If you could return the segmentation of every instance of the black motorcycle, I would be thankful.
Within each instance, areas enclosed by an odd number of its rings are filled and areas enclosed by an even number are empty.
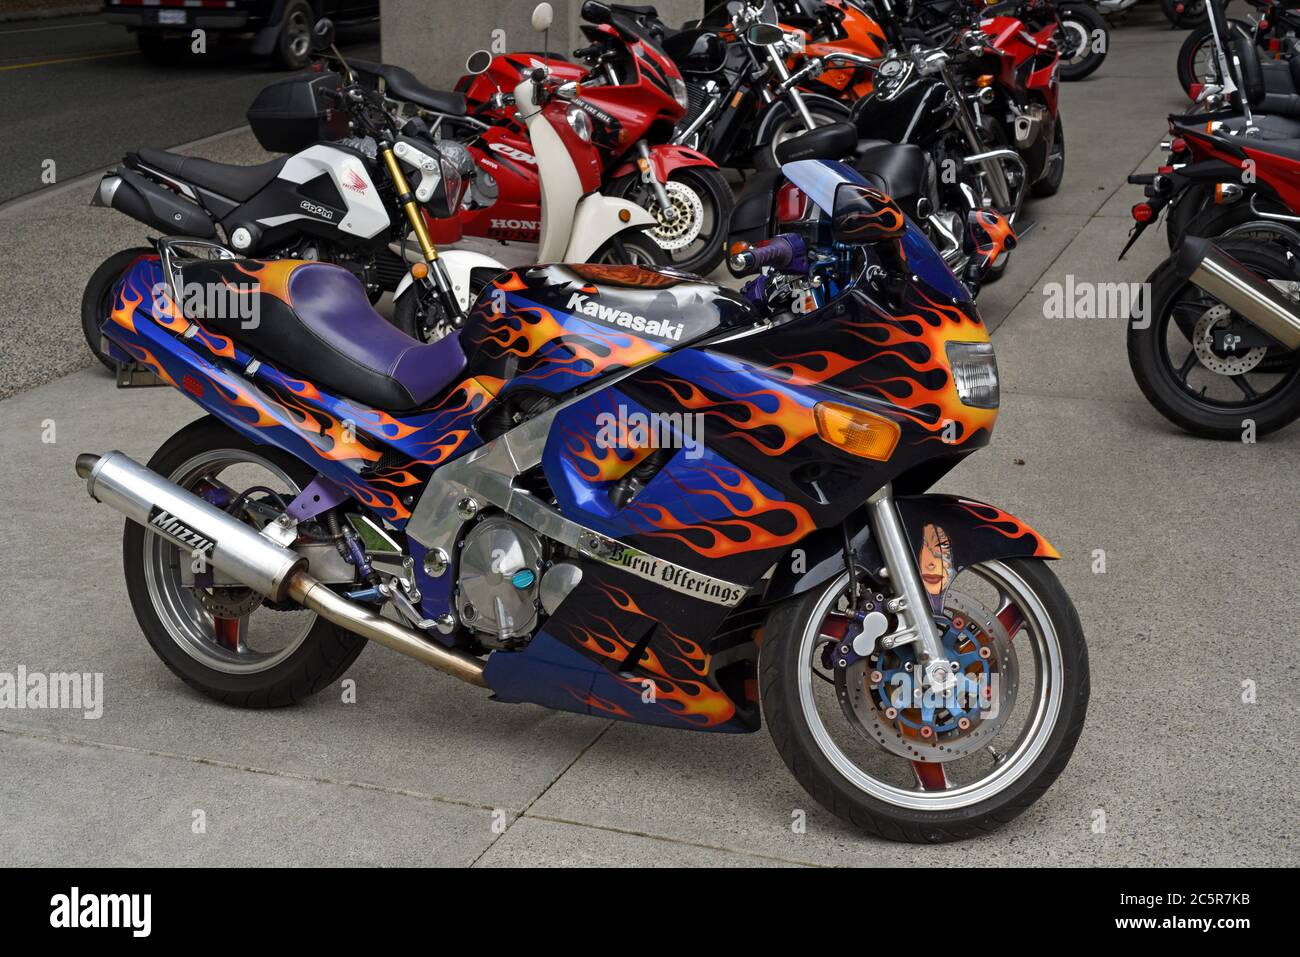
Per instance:
[[[222,240],[241,256],[316,260],[341,264],[361,280],[372,303],[399,285],[410,267],[403,250],[413,233],[425,261],[420,297],[449,321],[462,316],[469,302],[469,276],[451,275],[456,264],[435,252],[420,210],[437,219],[452,216],[460,202],[468,156],[453,143],[435,143],[422,121],[396,118],[370,79],[350,69],[335,52],[334,68],[303,74],[269,85],[257,96],[247,114],[253,133],[264,150],[287,154],[257,166],[231,165],[150,147],[130,153],[98,183],[91,205],[114,208],[164,235],[181,235],[204,241]],[[100,330],[123,274],[140,258],[158,258],[154,247],[132,247],[109,256],[92,275],[82,296],[82,330],[93,353],[113,371],[119,364],[104,350]],[[333,48],[333,26],[325,19],[317,25],[316,52]]]

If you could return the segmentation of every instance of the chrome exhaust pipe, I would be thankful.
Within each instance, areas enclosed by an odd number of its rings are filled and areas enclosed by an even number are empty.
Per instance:
[[[274,601],[292,600],[349,631],[397,651],[469,683],[485,687],[483,661],[434,643],[417,631],[387,619],[368,607],[342,598],[308,574],[306,558],[274,542],[222,510],[155,473],[118,450],[103,456],[83,454],[76,458],[76,473],[87,481],[88,494],[183,549],[203,554],[213,568]]]
[[[1176,257],[1175,267],[1178,274],[1221,302],[1288,349],[1300,349],[1300,303],[1286,297],[1270,283],[1217,247],[1209,239],[1188,236],[1184,239]]]

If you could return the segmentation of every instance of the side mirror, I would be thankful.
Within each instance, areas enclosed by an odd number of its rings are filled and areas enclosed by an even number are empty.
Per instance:
[[[546,2],[541,2],[533,9],[531,20],[532,28],[537,32],[544,32],[549,29],[553,21],[553,9],[550,3]]]
[[[336,31],[332,20],[328,18],[322,18],[314,24],[312,39],[312,50],[316,53],[321,53],[327,51],[334,45]]]
[[[861,244],[900,239],[907,231],[907,220],[901,209],[891,197],[869,186],[853,183],[841,183],[836,189],[832,214],[832,236],[835,241],[850,244]]]
[[[466,61],[466,72],[472,75],[479,75],[485,73],[490,68],[493,57],[489,51],[483,50],[477,50],[469,55]]]
[[[756,23],[746,29],[745,38],[750,45],[757,46],[770,46],[781,42],[785,37],[785,33],[779,27],[762,23]]]

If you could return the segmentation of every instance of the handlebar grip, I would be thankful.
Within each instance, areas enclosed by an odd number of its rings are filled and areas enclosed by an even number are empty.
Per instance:
[[[791,266],[798,252],[790,237],[783,234],[772,238],[762,245],[743,250],[733,255],[730,264],[733,274],[745,275],[757,272],[766,267],[781,269]]]

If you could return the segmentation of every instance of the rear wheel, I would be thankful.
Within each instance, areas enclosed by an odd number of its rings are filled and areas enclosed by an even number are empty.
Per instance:
[[[157,258],[157,253],[150,247],[136,247],[115,253],[102,263],[91,276],[83,293],[81,308],[81,319],[83,335],[92,353],[109,371],[116,372],[116,363],[103,350],[101,328],[113,308],[117,287],[127,269],[141,258]]]
[[[1093,7],[1085,5],[1062,6],[1058,11],[1062,29],[1058,41],[1061,57],[1059,69],[1059,77],[1065,81],[1073,81],[1085,78],[1097,70],[1105,59],[1108,51],[1109,33],[1105,20]]]
[[[956,693],[940,694],[912,687],[914,645],[845,658],[840,642],[854,613],[848,597],[848,574],[776,609],[765,626],[760,671],[761,702],[776,748],[800,784],[824,807],[866,832],[892,840],[933,843],[963,839],[990,831],[1024,811],[1046,791],[1067,763],[1083,727],[1089,694],[1088,660],[1081,625],[1068,595],[1042,560],[1018,559],[980,563],[957,573],[935,618],[958,680]]]
[[[1147,280],[1150,298],[1145,315],[1132,317],[1127,342],[1130,365],[1142,393],[1163,416],[1189,432],[1211,438],[1241,440],[1249,427],[1259,436],[1279,429],[1300,418],[1300,351],[1260,344],[1228,349],[1227,335],[1252,335],[1248,322],[1214,297],[1178,275],[1170,262],[1164,263]],[[1300,275],[1280,243],[1260,243],[1254,236],[1233,237],[1216,240],[1218,248],[1264,278],[1284,284],[1300,281]]]
[[[781,100],[769,107],[769,116],[765,120],[763,128],[766,132],[761,141],[756,144],[752,153],[752,161],[757,169],[774,169],[780,165],[775,150],[782,143],[808,131],[799,112],[786,100]],[[848,106],[828,97],[803,93],[803,98],[815,128],[851,120],[851,111]]]
[[[216,571],[195,566],[192,556],[132,521],[125,522],[123,556],[129,598],[145,637],[166,666],[186,683],[214,699],[240,707],[267,708],[295,704],[340,678],[366,645],[365,640],[296,605],[276,607],[245,587],[212,587]],[[281,509],[313,478],[310,468],[278,449],[253,443],[209,416],[189,424],[166,441],[147,464],[151,469],[252,524],[269,509]]]
[[[1058,191],[1063,180],[1066,158],[1066,147],[1062,119],[1059,113],[1056,117],[1052,151],[1048,158],[1045,171],[1042,177],[1033,184],[1030,191],[1035,197],[1045,197],[1055,195]]]
[[[276,63],[287,70],[299,70],[306,66],[310,59],[314,16],[311,5],[305,0],[289,0],[284,9],[274,54]]]

